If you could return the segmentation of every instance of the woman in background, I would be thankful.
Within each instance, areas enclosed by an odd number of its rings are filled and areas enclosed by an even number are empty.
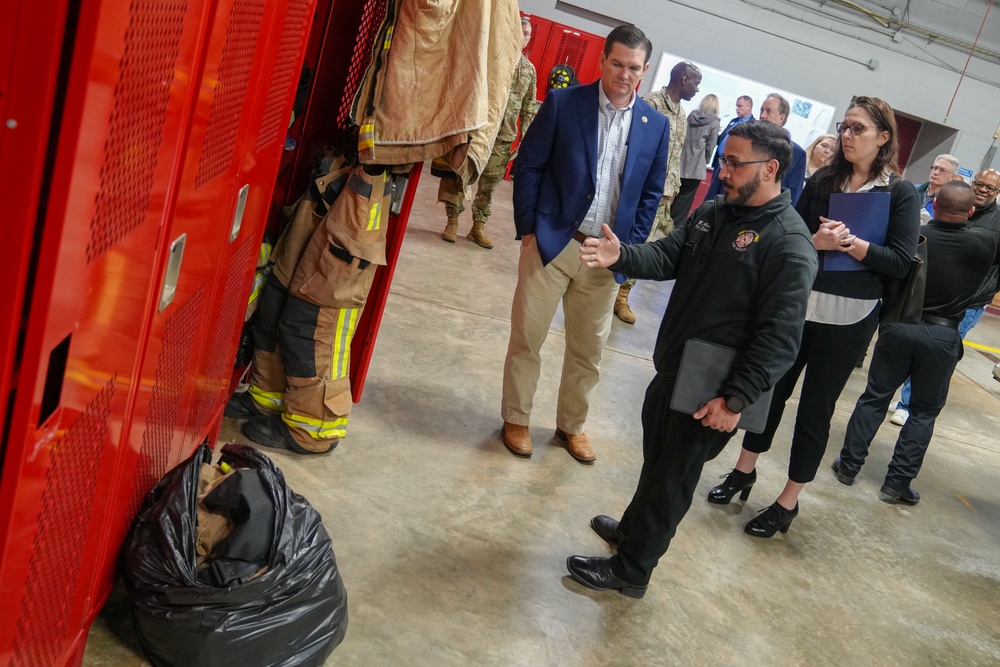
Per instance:
[[[681,157],[681,169],[680,173],[681,187],[670,206],[670,214],[675,226],[679,227],[686,221],[697,192],[697,188],[706,175],[708,165],[715,150],[720,127],[718,96],[709,93],[702,100],[698,108],[687,116],[687,133]]]
[[[830,163],[837,150],[837,136],[832,134],[823,134],[813,141],[806,151],[807,162],[805,176],[807,181],[812,174]]]

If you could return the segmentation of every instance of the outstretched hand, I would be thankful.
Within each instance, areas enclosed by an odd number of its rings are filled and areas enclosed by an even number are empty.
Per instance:
[[[590,268],[602,267],[607,268],[619,260],[621,252],[621,243],[607,224],[602,224],[602,231],[603,237],[586,238],[580,249],[581,260]]]

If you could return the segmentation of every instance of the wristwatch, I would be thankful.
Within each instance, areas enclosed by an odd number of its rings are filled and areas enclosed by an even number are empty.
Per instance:
[[[746,403],[741,399],[733,395],[727,395],[725,398],[725,407],[731,412],[735,414],[741,413],[746,408]]]

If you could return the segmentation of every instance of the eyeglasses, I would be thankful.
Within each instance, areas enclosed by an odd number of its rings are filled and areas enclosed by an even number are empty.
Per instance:
[[[732,160],[720,155],[719,162],[720,170],[727,167],[733,170],[736,170],[746,165],[753,164],[760,164],[770,162],[771,160],[741,161]]]
[[[836,124],[836,130],[838,134],[842,134],[848,131],[855,136],[862,134],[869,126],[863,123],[857,122],[850,124],[843,122]]]
[[[954,173],[952,169],[948,167],[943,167],[935,165],[929,170],[933,173]]]
[[[975,181],[972,183],[972,187],[977,190],[981,190],[989,194],[996,194],[1000,192],[1000,188],[988,184],[980,181]]]

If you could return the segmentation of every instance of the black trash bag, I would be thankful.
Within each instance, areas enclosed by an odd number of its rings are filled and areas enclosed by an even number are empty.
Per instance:
[[[275,508],[270,555],[265,572],[244,582],[216,588],[198,579],[195,539],[198,483],[201,465],[211,461],[211,449],[201,445],[193,456],[167,473],[150,492],[125,541],[122,557],[125,581],[133,603],[133,615],[143,651],[153,665],[182,667],[321,666],[345,635],[347,627],[347,595],[337,568],[331,540],[312,506],[288,487],[280,470],[266,456],[248,446],[227,443],[222,449],[222,460],[233,467],[255,469]]]

